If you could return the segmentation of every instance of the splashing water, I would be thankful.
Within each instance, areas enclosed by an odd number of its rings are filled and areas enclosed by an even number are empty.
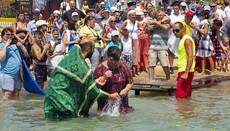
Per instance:
[[[115,100],[108,100],[108,102],[104,107],[100,115],[101,116],[105,116],[103,115],[110,116],[120,116],[120,114],[119,110],[121,102],[121,98],[118,98],[120,99],[113,101]]]

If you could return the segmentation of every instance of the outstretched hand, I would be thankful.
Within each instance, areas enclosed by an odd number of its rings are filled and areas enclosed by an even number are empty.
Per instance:
[[[100,77],[95,80],[96,84],[100,86],[104,86],[106,83],[106,79],[103,79],[102,81],[102,77]]]
[[[120,97],[118,93],[116,92],[117,93],[110,94],[109,99],[114,100],[118,100]]]

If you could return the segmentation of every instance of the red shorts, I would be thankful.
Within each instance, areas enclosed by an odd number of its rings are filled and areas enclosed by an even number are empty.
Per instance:
[[[176,98],[184,98],[191,97],[191,86],[194,75],[194,72],[189,72],[187,80],[182,80],[180,79],[181,77],[184,73],[185,72],[179,72],[178,75],[177,81],[178,79],[176,93]]]

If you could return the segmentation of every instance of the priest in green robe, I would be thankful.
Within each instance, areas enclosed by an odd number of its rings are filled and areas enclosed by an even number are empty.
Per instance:
[[[49,82],[44,102],[44,110],[46,117],[51,118],[60,118],[73,117],[88,116],[89,111],[93,104],[98,98],[111,99],[116,100],[119,96],[117,93],[109,94],[96,87],[104,85],[106,81],[100,81],[100,78],[95,80],[90,68],[84,58],[91,58],[94,51],[94,42],[88,39],[82,39],[79,45],[75,45],[70,51],[57,66],[54,71]]]

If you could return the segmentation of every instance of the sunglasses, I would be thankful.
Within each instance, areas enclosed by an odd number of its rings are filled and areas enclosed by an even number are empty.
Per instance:
[[[60,17],[58,16],[53,16],[56,17]]]
[[[113,23],[117,22],[112,20],[109,22]]]
[[[179,29],[174,29],[172,31],[175,33],[177,33],[181,30]]]
[[[215,6],[209,6],[212,8],[217,7]]]

